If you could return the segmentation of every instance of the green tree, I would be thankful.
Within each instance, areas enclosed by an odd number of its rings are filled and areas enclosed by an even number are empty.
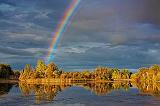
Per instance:
[[[11,68],[10,65],[6,64],[0,64],[0,77],[3,78],[9,78],[9,76],[14,74],[14,73]]]
[[[17,78],[15,79],[19,78],[20,74],[20,72],[18,71],[14,71],[14,76]]]

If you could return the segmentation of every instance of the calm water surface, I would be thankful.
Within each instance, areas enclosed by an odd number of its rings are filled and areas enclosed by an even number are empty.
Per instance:
[[[135,85],[128,82],[123,83],[117,82],[113,83],[89,83],[67,84],[46,84],[36,85],[24,84],[22,83],[16,84],[0,83],[0,106],[32,106],[36,105],[45,106],[98,106],[160,106],[160,89],[155,85]]]

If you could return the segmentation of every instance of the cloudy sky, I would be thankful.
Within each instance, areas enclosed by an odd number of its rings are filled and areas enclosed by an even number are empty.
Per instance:
[[[160,64],[160,0],[81,0],[78,10],[72,21],[70,25],[63,35],[56,51],[54,55],[54,62],[65,70],[91,69],[97,66],[105,66],[123,68],[136,69],[140,67],[147,66],[154,64]],[[54,31],[60,19],[63,15],[66,8],[70,5],[71,0],[0,0],[0,63],[6,63],[11,64],[14,69],[23,67],[27,63],[35,65],[38,58],[45,59]]]

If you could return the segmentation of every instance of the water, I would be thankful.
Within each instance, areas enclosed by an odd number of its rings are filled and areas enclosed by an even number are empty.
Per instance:
[[[37,105],[44,106],[53,106],[51,105],[58,106],[160,106],[160,90],[158,86],[152,85],[138,85],[127,82],[114,82],[110,83],[88,83],[66,84],[48,84],[34,85],[21,83],[17,84],[1,83],[0,86],[0,106],[33,106]]]

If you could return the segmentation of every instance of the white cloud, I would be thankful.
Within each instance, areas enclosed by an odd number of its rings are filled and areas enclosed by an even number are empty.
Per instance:
[[[0,11],[5,12],[11,12],[15,11],[16,8],[13,6],[6,4],[2,3],[1,5],[0,3]]]
[[[51,39],[45,36],[33,34],[21,33],[14,33],[8,32],[8,36],[10,39],[21,40],[21,39],[26,40],[30,40],[28,41],[33,40],[36,42],[37,42],[41,41],[46,42],[50,40]]]
[[[27,48],[22,50],[33,53],[46,52],[47,52],[47,49],[43,48]]]
[[[55,10],[50,11],[52,10],[43,10],[39,11],[36,11],[37,15],[36,14],[34,18],[37,19],[46,19],[50,18],[48,15],[55,12],[53,11]]]
[[[61,47],[59,48],[57,52],[59,52],[57,54],[61,52],[62,54],[62,52],[65,53],[84,53],[88,50],[93,48],[97,48],[97,47],[101,48],[106,47],[111,45],[108,43],[107,44],[94,42],[80,42],[82,43],[77,43],[66,45],[68,46]]]

